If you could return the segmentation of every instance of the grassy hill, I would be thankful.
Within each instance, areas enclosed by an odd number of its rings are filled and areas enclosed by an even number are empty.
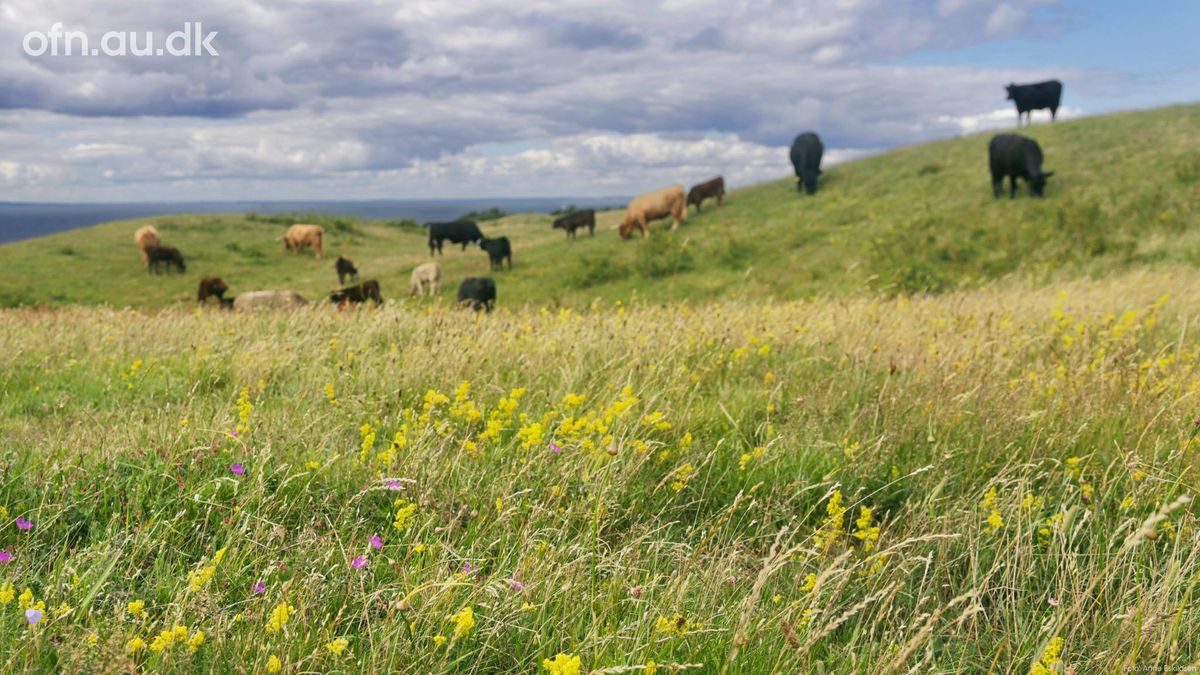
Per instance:
[[[1200,464],[1200,276],[1196,272],[1199,107],[1183,107],[1032,128],[1057,173],[1045,200],[991,200],[981,137],[944,141],[834,168],[817,198],[799,197],[788,180],[744,189],[672,234],[657,228],[647,242],[621,242],[611,230],[567,244],[543,216],[514,216],[484,227],[517,243],[516,270],[498,274],[503,310],[487,316],[400,299],[410,266],[427,258],[421,231],[383,223],[326,221],[333,245],[383,282],[386,306],[339,313],[327,307],[245,314],[194,311],[190,296],[200,274],[221,274],[238,290],[290,287],[315,296],[333,286],[332,262],[283,254],[280,224],[236,215],[159,219],[164,239],[192,253],[186,277],[147,277],[130,239],[135,223],[118,223],[0,248],[0,280],[8,302],[111,303],[114,307],[0,309],[0,669],[4,672],[164,672],[665,673],[1126,672],[1200,668],[1200,523],[1195,502]],[[486,272],[483,253],[447,253],[450,277]]]
[[[708,208],[673,234],[660,222],[648,242],[622,242],[610,228],[622,214],[603,213],[596,238],[567,242],[560,231],[550,230],[550,216],[520,214],[482,225],[487,235],[506,235],[515,243],[515,270],[496,274],[502,305],[587,305],[595,299],[628,299],[635,293],[656,301],[704,301],[716,298],[787,299],[822,294],[937,292],[981,285],[1012,274],[1038,283],[1164,265],[1200,264],[1200,229],[1196,229],[1200,189],[1200,106],[1184,106],[1036,126],[1024,132],[1040,140],[1048,169],[1055,170],[1045,199],[993,200],[986,168],[986,134],[907,148],[829,169],[817,197],[800,196],[789,179],[733,191],[723,209]],[[203,215],[118,222],[0,247],[0,304],[106,303],[115,306],[154,307],[190,300],[201,275],[220,275],[237,291],[287,287],[316,298],[337,285],[331,262],[287,255],[279,241],[286,221]],[[386,299],[402,299],[412,266],[429,259],[423,230],[345,219],[325,219],[331,257],[344,253],[356,261],[366,277],[380,279]],[[149,278],[131,241],[134,229],[153,221],[167,243],[183,249],[190,263],[186,276]],[[485,253],[453,249],[443,259],[451,293],[461,277],[488,273]]]

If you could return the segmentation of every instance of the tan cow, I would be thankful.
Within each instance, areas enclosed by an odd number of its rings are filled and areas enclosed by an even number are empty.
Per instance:
[[[683,185],[675,185],[668,188],[644,194],[636,198],[629,204],[623,221],[619,227],[620,236],[624,239],[631,238],[634,227],[640,229],[643,237],[648,236],[648,224],[652,221],[670,216],[673,218],[672,231],[687,218],[687,206]]]
[[[134,237],[135,243],[141,252],[143,263],[148,264],[150,260],[146,251],[148,247],[160,245],[160,240],[159,233],[155,227],[151,225],[146,225],[136,230]]]
[[[417,266],[412,272],[410,280],[410,296],[425,295],[425,287],[428,283],[429,290],[428,295],[432,297],[437,294],[442,276],[442,267],[436,262],[429,262]]]
[[[306,224],[293,224],[289,228],[283,238],[283,242],[288,250],[295,253],[305,248],[312,248],[316,258],[321,259],[325,253],[324,240],[324,229],[318,225]]]
[[[233,309],[240,311],[247,311],[259,309],[271,309],[301,307],[308,304],[307,300],[294,291],[252,291],[238,294],[233,301]]]

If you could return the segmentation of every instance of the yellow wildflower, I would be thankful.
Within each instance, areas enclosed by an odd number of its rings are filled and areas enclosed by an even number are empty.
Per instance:
[[[855,521],[856,529],[853,536],[863,543],[863,552],[869,552],[874,548],[875,542],[879,539],[880,527],[872,525],[872,510],[864,505],[860,509],[860,517]]]
[[[455,623],[455,627],[453,637],[456,640],[466,637],[475,625],[475,621],[472,608],[467,606],[462,608],[457,612],[448,618]]]
[[[272,611],[268,622],[265,629],[267,633],[273,633],[280,632],[295,611],[295,607],[284,601],[278,604]]]
[[[831,496],[826,507],[826,516],[817,531],[813,536],[814,542],[819,549],[827,550],[840,539],[844,532],[844,516],[846,509],[842,504],[843,497],[840,490],[835,490]]]
[[[126,608],[129,613],[135,617],[140,618],[145,617],[144,601],[140,600],[135,600],[127,603]]]
[[[15,590],[11,583],[5,583],[0,589],[0,604],[6,605],[14,599],[15,595]]]
[[[349,644],[347,639],[343,638],[336,638],[325,645],[325,649],[331,654],[335,656],[341,656]]]
[[[443,635],[435,635],[433,639],[436,647],[440,647],[447,642],[447,638]]]
[[[22,610],[30,608],[33,604],[34,597],[31,589],[27,587],[18,598],[18,604]]]
[[[197,630],[188,640],[188,649],[189,653],[196,653],[205,640],[205,634],[201,631]]]
[[[559,652],[553,660],[547,659],[543,659],[542,664],[543,668],[547,670],[550,675],[580,675],[581,671],[581,661],[579,657]]]
[[[126,652],[132,654],[144,650],[147,646],[145,641],[140,637],[135,637],[126,644],[125,649]]]
[[[268,673],[278,673],[282,668],[282,661],[275,655],[271,655],[268,661],[266,668]]]

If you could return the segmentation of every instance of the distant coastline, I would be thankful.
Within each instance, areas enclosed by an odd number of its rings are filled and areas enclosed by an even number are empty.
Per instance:
[[[573,205],[582,208],[592,208],[618,206],[626,202],[624,197],[586,198],[553,198],[468,199],[454,200],[274,201],[135,202],[131,203],[41,203],[0,202],[0,244],[93,226],[104,222],[188,213],[317,213],[368,219],[410,219],[421,222],[453,219],[472,211],[481,211],[496,207],[508,213],[533,212],[547,213]]]

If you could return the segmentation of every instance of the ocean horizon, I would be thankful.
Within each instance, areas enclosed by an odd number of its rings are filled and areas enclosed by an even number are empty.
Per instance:
[[[407,218],[420,222],[452,220],[469,212],[497,208],[507,213],[537,212],[548,213],[571,206],[582,208],[617,207],[627,201],[626,197],[551,197],[539,198],[394,200],[298,200],[260,201],[240,200],[222,201],[64,203],[0,202],[0,244],[94,226],[105,222],[193,213],[248,213],[273,214],[286,213],[346,216],[369,220],[398,220]]]

